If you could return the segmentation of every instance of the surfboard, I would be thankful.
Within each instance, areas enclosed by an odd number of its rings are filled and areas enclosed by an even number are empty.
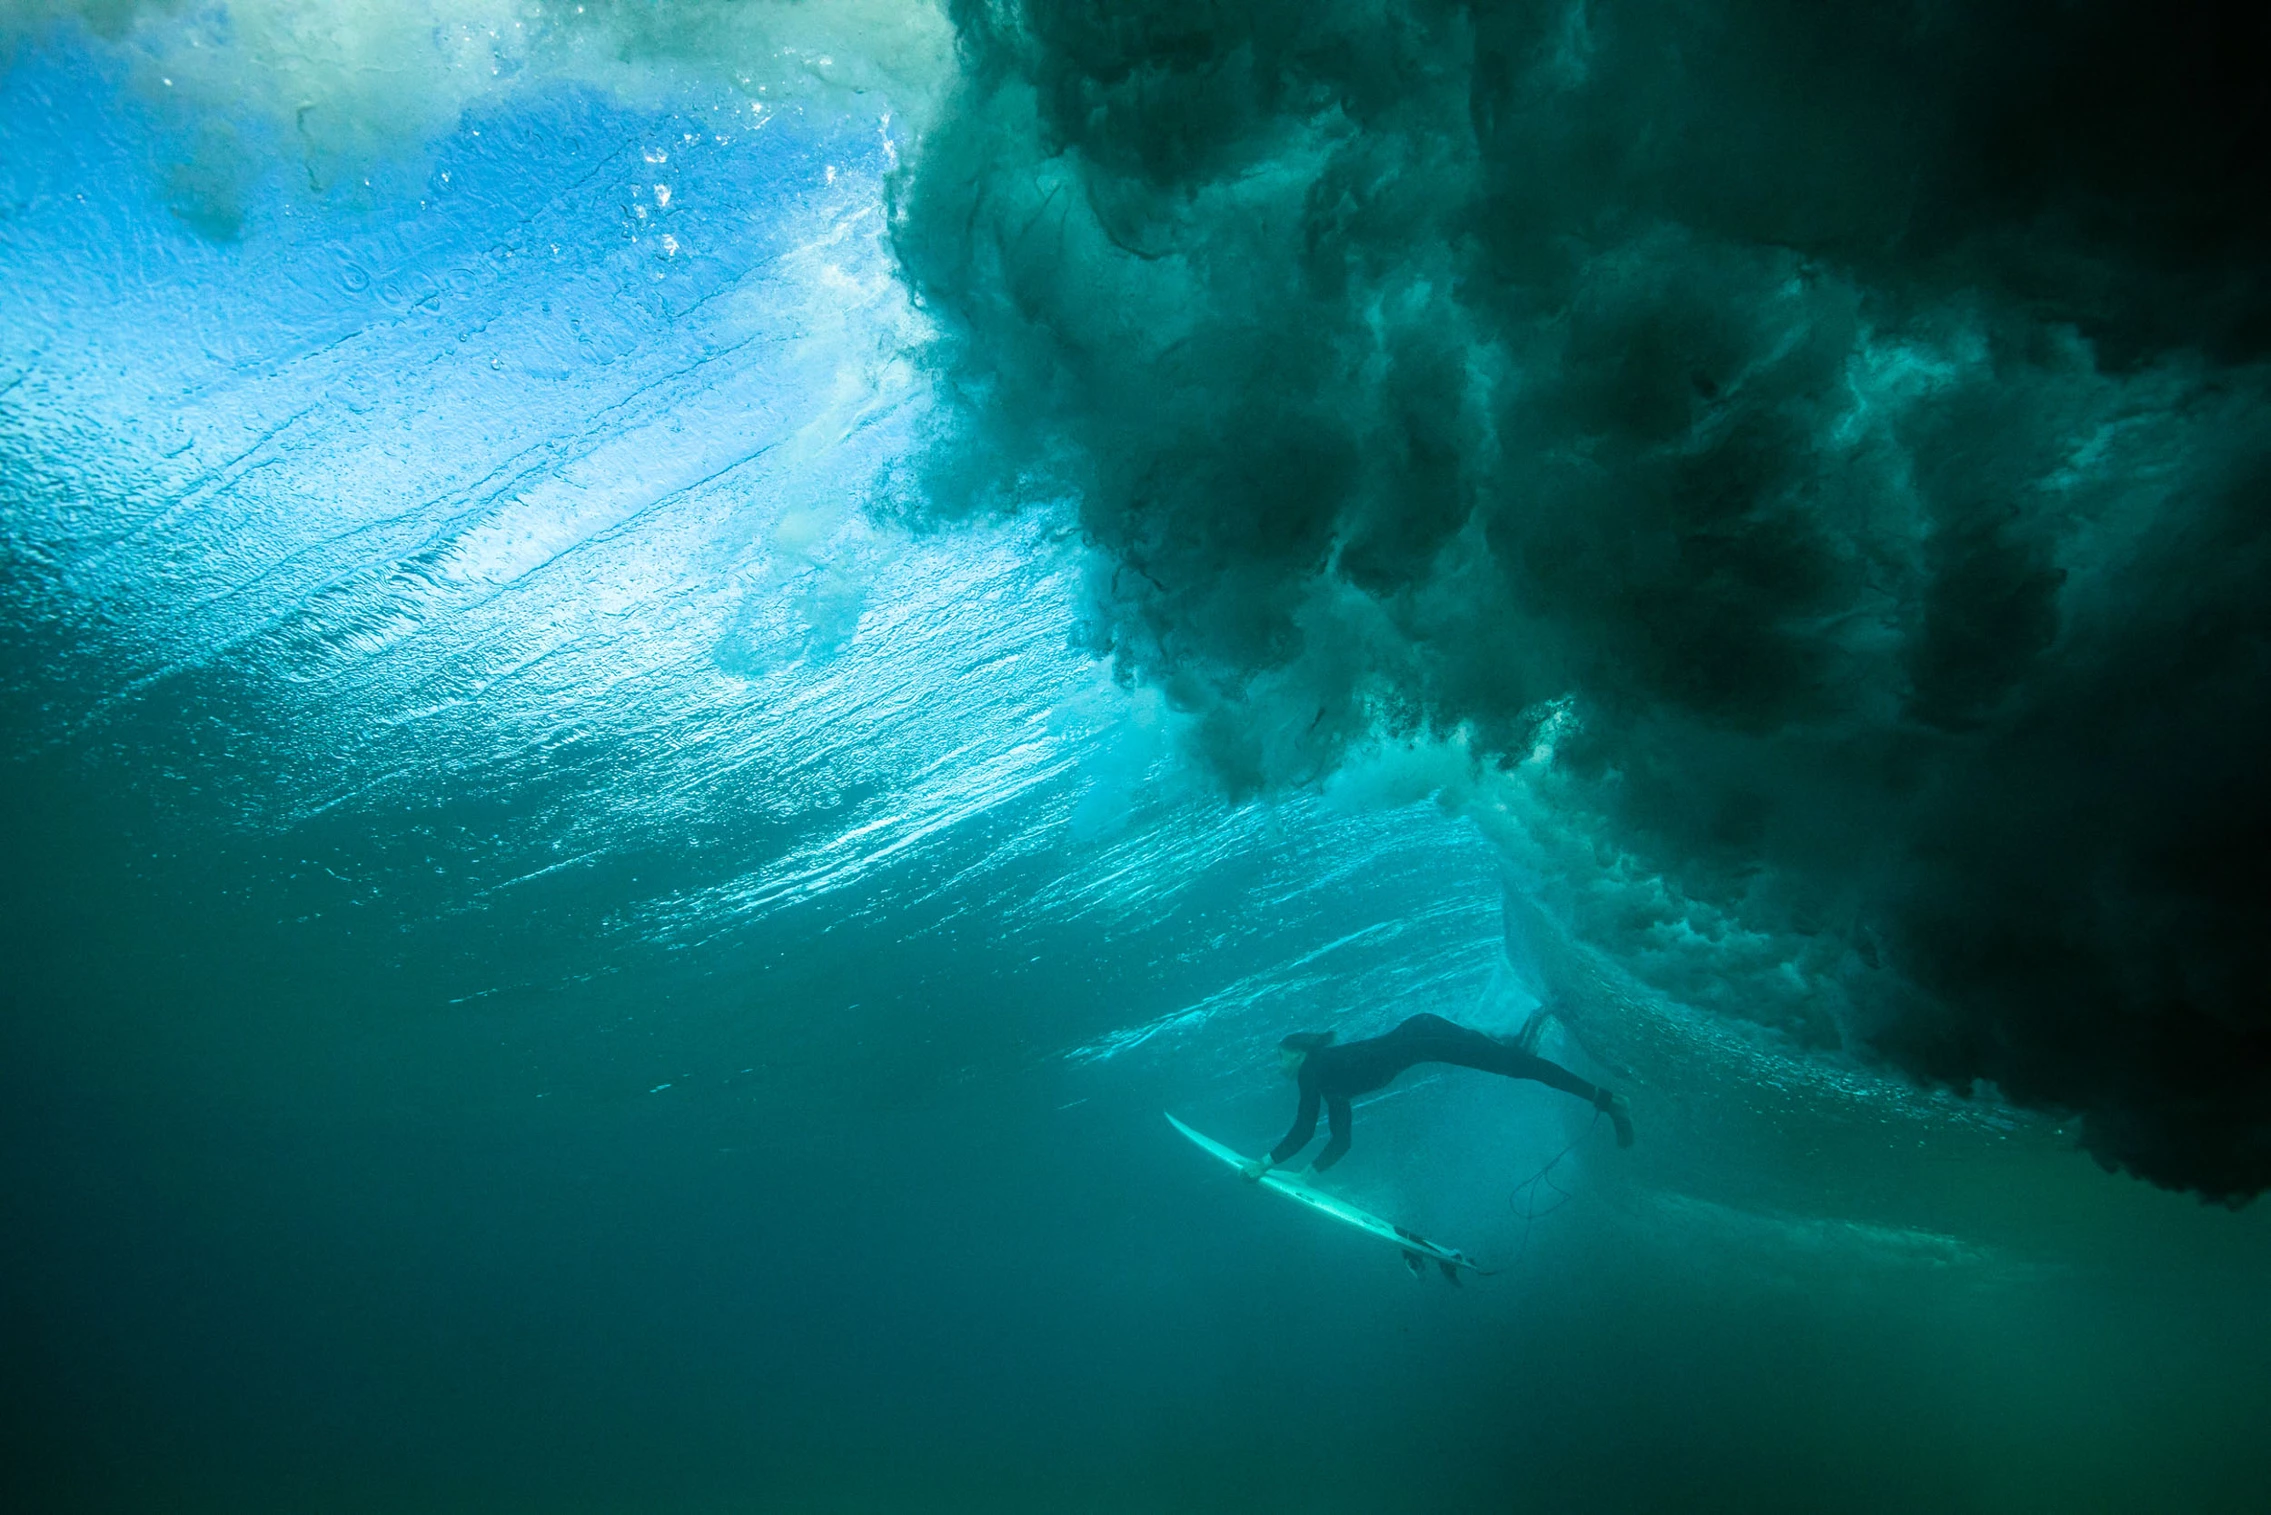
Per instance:
[[[1447,1278],[1456,1284],[1459,1269],[1484,1272],[1475,1261],[1456,1249],[1444,1246],[1372,1214],[1295,1176],[1272,1171],[1260,1177],[1259,1186],[1283,1195],[1318,1212],[1402,1248],[1407,1262],[1418,1272],[1421,1258],[1434,1261]],[[1170,1113],[1165,1118],[1188,1140],[1232,1168],[1243,1170],[1249,1159],[1187,1125]]]

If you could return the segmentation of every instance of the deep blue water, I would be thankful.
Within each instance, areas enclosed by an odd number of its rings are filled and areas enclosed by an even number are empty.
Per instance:
[[[1617,888],[1646,884],[1610,841],[1525,843],[1458,743],[1362,745],[1284,781],[1217,761],[1172,668],[1098,652],[1114,546],[1060,480],[1010,510],[927,504],[975,398],[933,355],[943,316],[893,240],[938,102],[902,76],[766,94],[681,55],[444,92],[426,120],[388,96],[358,130],[300,144],[257,82],[172,102],[179,25],[231,46],[213,12],[22,29],[0,79],[0,729],[5,735],[4,1018],[0,1018],[0,1476],[17,1510],[2258,1509],[2270,1467],[2271,1221],[2103,1171],[2077,1150],[2081,1112],[1922,1085],[1815,1020],[1705,986],[1830,974],[1727,915],[1585,935],[1631,902],[1554,866],[1588,844]],[[1423,1069],[1360,1110],[1342,1190],[1504,1269],[1459,1288],[1409,1277],[1392,1250],[1244,1187],[1173,1136],[1162,1110],[1258,1151],[1291,1114],[1273,1043],[1307,1025],[1369,1035],[1420,1009],[1509,1033],[1542,1001],[1560,1014],[1541,1049],[1629,1092],[1641,1140],[1620,1152],[1582,1104],[1536,1087]]]

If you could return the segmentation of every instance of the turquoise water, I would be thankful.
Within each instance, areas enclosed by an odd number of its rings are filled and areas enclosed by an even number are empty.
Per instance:
[[[1489,26],[1399,32],[1398,87],[1127,104],[1076,22],[1036,16],[1020,43],[916,10],[302,10],[283,5],[21,14],[0,79],[0,730],[6,737],[2,1486],[11,1508],[71,1510],[2257,1510],[2270,1467],[2271,1221],[2235,1200],[2262,1184],[2261,978],[2243,945],[2261,902],[2215,870],[2258,821],[2260,528],[2237,527],[2264,431],[2245,295],[2215,281],[2247,227],[2202,229],[2192,253],[2092,242],[2094,315],[1941,229],[1874,241],[1850,155],[1709,204],[1664,138],[1568,107],[1605,209],[1538,171],[1540,233],[1436,211],[1503,163],[1381,166],[1440,127],[1425,80],[1484,78]],[[1621,1152],[1576,1100],[1463,1072],[1419,1069],[1360,1110],[1342,1191],[1497,1268],[1455,1290],[1374,1241],[1236,1183],[1160,1117],[1259,1151],[1292,1113],[1273,1044],[1303,1026],[1370,1035],[1421,1009],[1508,1033],[1544,1005],[1546,1053],[1628,1092],[1641,1139]],[[1725,489],[1729,434],[1757,479],[1838,519],[1795,546],[1721,519],[1659,553],[1648,492],[1676,453]],[[1282,220],[1362,161],[1342,272],[1271,282]],[[1575,91],[1665,14],[1559,6],[1536,76]],[[1286,64],[1315,88],[1333,48],[1155,16],[1113,45]],[[1964,558],[1934,479],[2014,478],[2008,544]],[[2134,911],[2055,971],[2037,950],[2082,874]],[[2177,606],[2240,662],[2177,643],[2149,696],[2106,697]],[[2103,771],[2066,757],[2080,706],[2120,715]],[[1538,573],[1465,601],[1479,542]],[[1489,515],[1517,455],[1550,520]],[[1088,82],[1010,99],[995,85],[1056,59]],[[2166,846],[2091,850],[2120,809]],[[1596,310],[1622,310],[1619,358],[1585,347]],[[1465,357],[1421,350],[1454,302]],[[1603,140],[1670,156],[1611,174]],[[1668,268],[1646,321],[1617,301]],[[1436,486],[1477,513],[1427,526]],[[1707,386],[1757,409],[1687,413]]]

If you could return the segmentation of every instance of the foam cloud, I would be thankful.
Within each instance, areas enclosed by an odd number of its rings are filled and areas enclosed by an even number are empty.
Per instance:
[[[2262,879],[2271,703],[2267,254],[2265,27],[2192,6],[2154,12],[2034,0],[1970,7],[1716,3],[1021,3],[957,5],[963,75],[896,206],[897,245],[918,295],[948,333],[946,373],[975,420],[927,481],[942,512],[1073,497],[1094,548],[1097,643],[1192,714],[1200,748],[1234,786],[1311,783],[1383,739],[1445,743],[1476,762],[1494,823],[1572,927],[1681,995],[1884,1056],[1923,1077],[2081,1114],[2093,1153],[2154,1181],[2234,1200],[2271,1183],[2271,911]]]

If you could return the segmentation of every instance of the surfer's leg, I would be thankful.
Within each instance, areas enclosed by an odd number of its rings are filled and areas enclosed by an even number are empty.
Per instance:
[[[1625,1148],[1632,1147],[1635,1138],[1627,1101],[1622,1095],[1604,1088],[1597,1091],[1595,1102],[1597,1108],[1610,1117],[1618,1145]]]
[[[1633,1137],[1628,1108],[1622,1097],[1585,1079],[1558,1064],[1517,1046],[1444,1021],[1429,1029],[1427,1059],[1538,1082],[1585,1100],[1612,1120],[1620,1146],[1631,1146]]]
[[[1511,1077],[1536,1081],[1594,1103],[1599,1092],[1598,1086],[1556,1063],[1521,1048],[1502,1043],[1489,1042],[1489,1050],[1467,1065]]]
[[[1503,1041],[1434,1016],[1421,1016],[1407,1021],[1393,1034],[1420,1060],[1444,1063],[1519,1078],[1535,1080],[1590,1100],[1595,1092],[1593,1084],[1514,1043]]]

